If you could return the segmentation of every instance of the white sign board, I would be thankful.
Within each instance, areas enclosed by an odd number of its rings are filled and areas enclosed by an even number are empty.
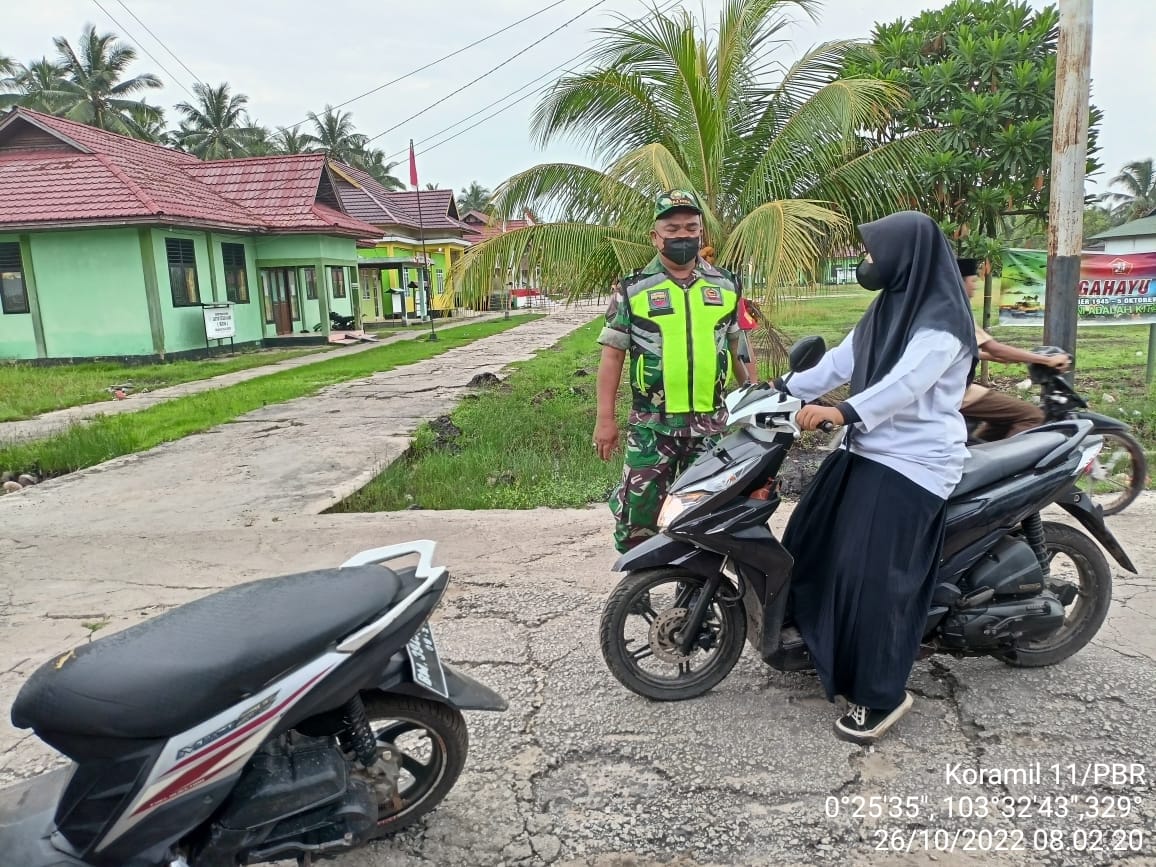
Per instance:
[[[223,304],[219,305],[203,305],[203,312],[207,339],[222,339],[235,337],[235,325],[232,304]]]

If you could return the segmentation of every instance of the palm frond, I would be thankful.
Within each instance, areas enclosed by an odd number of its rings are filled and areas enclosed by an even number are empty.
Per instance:
[[[922,159],[933,151],[940,134],[937,130],[928,130],[883,144],[829,169],[807,190],[807,195],[814,198],[837,202],[854,225],[880,218],[897,210],[909,208],[920,196],[920,175],[918,171]]]
[[[775,198],[787,198],[811,187],[816,179],[856,155],[859,144],[857,135],[860,130],[880,126],[902,99],[902,90],[889,83],[871,79],[842,79],[828,83],[791,113],[765,151],[750,170],[750,179],[744,188],[741,201],[751,204]]]
[[[474,303],[501,289],[510,270],[527,267],[533,272],[540,269],[542,284],[573,299],[608,285],[618,276],[644,264],[653,254],[643,259],[643,246],[625,230],[586,223],[561,222],[540,224],[513,230],[487,240],[467,250],[453,270],[451,281],[455,294],[467,304]]]
[[[551,163],[535,166],[508,179],[495,190],[491,198],[491,207],[496,214],[509,217],[518,216],[527,208],[551,213],[568,221],[614,224],[624,220],[633,225],[637,223],[637,215],[645,210],[647,201],[629,186],[611,175],[582,165],[563,163]]]
[[[746,287],[746,292],[767,309],[773,306],[775,293],[782,287],[813,279],[813,269],[823,254],[830,236],[847,233],[848,225],[846,218],[825,203],[799,199],[788,199],[769,202],[751,211],[735,227],[718,256],[719,263],[740,275]]]

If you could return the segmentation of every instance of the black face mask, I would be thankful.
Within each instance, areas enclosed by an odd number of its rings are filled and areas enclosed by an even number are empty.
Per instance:
[[[700,240],[696,237],[682,238],[664,239],[662,253],[669,260],[679,265],[685,265],[695,260],[700,250]]]
[[[871,291],[879,291],[884,288],[884,283],[879,273],[877,265],[864,259],[858,265],[856,273],[858,283],[864,288]]]

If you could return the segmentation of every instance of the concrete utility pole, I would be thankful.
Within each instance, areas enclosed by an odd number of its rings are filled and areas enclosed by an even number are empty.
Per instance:
[[[1093,0],[1059,0],[1059,23],[1052,154],[1045,311],[1044,343],[1061,347],[1074,356],[1077,327],[1077,297],[1082,239],[1089,115],[1091,39]]]

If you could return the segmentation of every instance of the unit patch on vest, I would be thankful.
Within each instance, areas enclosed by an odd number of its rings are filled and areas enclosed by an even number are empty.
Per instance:
[[[702,288],[703,296],[703,304],[711,306],[723,306],[723,296],[720,288],[716,286],[707,285]]]
[[[670,296],[668,290],[662,289],[649,291],[647,294],[648,305],[650,314],[655,315],[674,312]]]

